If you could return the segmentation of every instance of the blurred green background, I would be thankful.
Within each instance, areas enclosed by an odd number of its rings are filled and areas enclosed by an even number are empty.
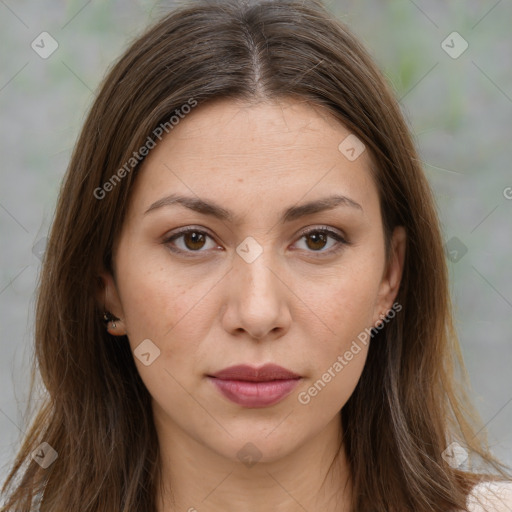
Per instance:
[[[457,327],[472,384],[472,394],[489,432],[489,441],[496,454],[512,466],[512,272],[511,267],[512,173],[510,169],[512,158],[512,2],[506,1],[332,0],[328,5],[365,44],[392,85],[419,148],[421,160],[436,197],[445,238]],[[93,93],[110,64],[147,25],[169,10],[173,2],[131,1],[80,1],[42,0],[38,2],[0,0],[0,96],[1,132],[0,231],[1,235],[0,302],[0,481],[4,476],[22,432],[32,345],[34,294],[44,242],[52,218],[60,183],[86,112],[93,99]],[[48,58],[41,58],[30,45],[46,30],[59,46]],[[52,40],[45,39],[47,52]]]

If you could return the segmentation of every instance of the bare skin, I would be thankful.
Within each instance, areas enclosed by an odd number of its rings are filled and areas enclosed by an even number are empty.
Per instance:
[[[148,338],[161,352],[147,367],[135,356],[136,366],[152,398],[154,419],[161,451],[162,482],[166,491],[158,494],[158,512],[199,511],[348,512],[351,493],[349,470],[343,449],[335,460],[343,430],[339,413],[358,383],[370,344],[359,344],[360,350],[333,376],[333,365],[352,345],[362,331],[373,326],[392,306],[399,288],[405,251],[405,231],[400,227],[393,232],[391,258],[387,262],[377,187],[371,177],[368,151],[351,162],[337,147],[351,133],[322,109],[294,100],[250,104],[223,99],[197,108],[149,153],[137,178],[125,222],[114,247],[114,276],[103,272],[106,308],[120,319],[109,331],[117,336],[127,334],[132,351]],[[246,407],[233,402],[221,394],[208,375],[238,363],[260,366],[266,363],[276,363],[302,376],[296,388],[280,402],[267,407]],[[234,215],[232,219],[220,219],[178,204],[149,207],[171,193],[213,202]],[[347,198],[335,207],[280,222],[284,210],[336,194]],[[299,400],[331,368],[331,379],[306,403]],[[189,226],[197,231],[169,241],[178,229]],[[338,242],[332,235],[317,232],[324,226],[350,243]],[[262,253],[250,262],[240,255]]]

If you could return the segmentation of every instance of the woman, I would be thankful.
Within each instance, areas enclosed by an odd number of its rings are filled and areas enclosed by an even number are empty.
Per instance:
[[[172,12],[131,45],[106,77],[84,126],[62,188],[42,270],[36,317],[36,358],[49,397],[34,420],[3,490],[10,496],[1,510],[82,511],[354,511],[508,510],[511,505],[510,475],[481,442],[457,369],[463,369],[452,321],[441,234],[432,196],[398,105],[370,57],[348,30],[315,1],[243,2],[202,0]]]

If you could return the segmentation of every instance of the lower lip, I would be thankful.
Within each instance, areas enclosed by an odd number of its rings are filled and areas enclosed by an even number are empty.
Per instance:
[[[246,407],[265,407],[273,405],[284,399],[297,385],[301,379],[295,379],[279,380],[263,382],[255,382],[232,380],[226,380],[210,377],[208,378],[215,384],[217,388],[226,398],[239,405]]]

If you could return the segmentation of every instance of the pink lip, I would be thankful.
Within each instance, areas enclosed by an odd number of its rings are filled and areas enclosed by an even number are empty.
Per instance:
[[[247,407],[266,407],[277,403],[286,397],[299,382],[301,376],[277,365],[267,364],[260,368],[256,368],[246,365],[238,365],[227,368],[208,377],[225,397],[239,405]]]

